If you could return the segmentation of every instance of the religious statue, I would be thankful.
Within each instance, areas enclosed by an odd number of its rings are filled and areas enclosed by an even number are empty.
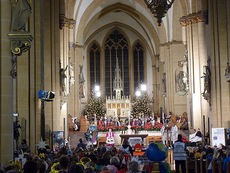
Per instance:
[[[71,57],[69,57],[69,83],[71,87],[73,85],[75,81],[74,76],[74,67],[72,63]]]
[[[163,95],[166,96],[166,73],[163,73],[162,83],[163,89]]]
[[[66,89],[67,85],[66,87],[67,83],[66,79],[67,81],[67,77],[66,73],[65,73],[68,67],[68,65],[64,68],[60,68],[60,81],[62,92],[64,92],[64,95],[67,95],[67,90],[66,92],[67,88]]]
[[[180,95],[184,95],[188,92],[189,88],[188,71],[188,52],[186,49],[186,54],[184,56],[184,60],[180,61],[178,61],[178,66],[183,68],[182,69],[182,72],[181,70],[177,71],[176,72],[176,92]]]
[[[80,98],[85,98],[85,87],[84,89],[85,86],[84,85],[85,81],[83,73],[83,66],[81,65],[79,65],[80,70],[79,79],[79,92]]]
[[[11,32],[26,32],[26,24],[30,15],[32,12],[31,5],[29,1],[30,0],[12,0],[12,17],[11,28]]]
[[[211,72],[209,66],[204,66],[204,70],[203,75],[201,78],[204,78],[204,88],[202,93],[201,93],[205,100],[207,100],[210,104],[211,98]]]
[[[230,69],[229,62],[227,62],[227,66],[225,70],[225,76],[227,81],[230,82]]]
[[[177,89],[176,87],[177,91],[178,92],[186,92],[186,83],[185,85],[183,78],[184,80],[184,72],[183,71],[179,71],[179,72],[176,76],[176,81]]]

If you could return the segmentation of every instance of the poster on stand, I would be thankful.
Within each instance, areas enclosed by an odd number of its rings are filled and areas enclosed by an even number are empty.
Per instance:
[[[64,131],[53,131],[53,148],[60,148],[64,147],[65,143],[64,136]]]
[[[226,143],[226,138],[225,129],[223,128],[212,128],[212,145],[215,146],[219,147],[221,143],[222,144],[225,145]]]

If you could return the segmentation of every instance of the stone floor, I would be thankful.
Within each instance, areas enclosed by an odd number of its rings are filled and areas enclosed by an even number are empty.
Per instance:
[[[83,142],[86,143],[85,135],[84,134],[86,133],[82,132],[69,132],[69,135],[70,139],[68,139],[70,142],[71,149],[72,148],[78,147],[77,146],[79,142],[79,139],[82,138]]]

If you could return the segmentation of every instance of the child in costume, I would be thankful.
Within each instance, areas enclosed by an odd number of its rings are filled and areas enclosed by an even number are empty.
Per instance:
[[[94,123],[94,121],[89,127],[89,129],[88,130],[90,135],[89,136],[89,141],[88,145],[95,145],[93,146],[97,145],[98,137],[97,131],[97,127]]]

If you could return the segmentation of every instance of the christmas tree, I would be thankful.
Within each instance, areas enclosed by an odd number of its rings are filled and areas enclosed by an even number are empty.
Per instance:
[[[87,117],[92,120],[94,117],[95,114],[97,118],[104,117],[104,116],[106,112],[103,100],[100,98],[91,97],[87,105],[86,106],[86,111],[85,109]]]
[[[131,113],[133,117],[138,117],[140,115],[144,114],[144,116],[150,116],[152,112],[151,113],[150,104],[150,100],[148,96],[146,95],[143,96],[135,98],[133,103],[132,104],[132,111]]]

